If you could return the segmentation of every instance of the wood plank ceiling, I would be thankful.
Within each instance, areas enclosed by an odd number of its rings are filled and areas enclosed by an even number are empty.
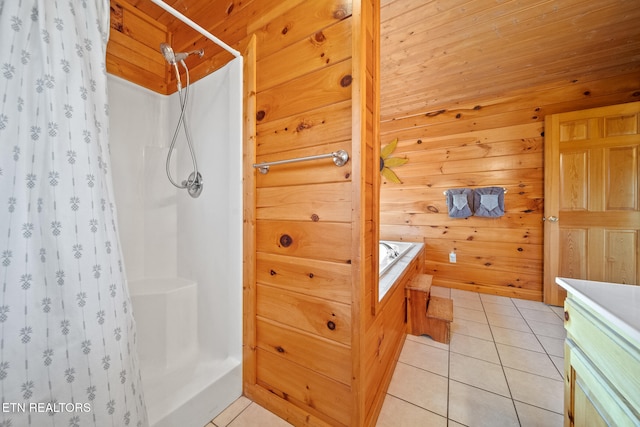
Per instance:
[[[595,79],[640,71],[640,4],[635,0],[585,0],[485,1],[454,0],[421,2],[397,0],[382,0],[381,56],[382,98],[395,101],[382,103],[381,121],[443,109],[454,109],[459,104],[476,99],[487,100],[533,87],[552,84],[564,87],[575,74]],[[394,17],[385,21],[384,16]]]
[[[191,80],[195,81],[215,71],[232,59],[233,56],[149,0],[110,0],[111,12],[111,33],[107,53],[107,68],[110,73],[160,93],[169,94],[176,90],[174,73],[164,60],[159,50],[160,43],[166,42],[170,44],[176,53],[204,49],[204,58],[193,56],[185,59],[191,73]],[[246,44],[251,24],[261,18],[256,16],[256,0],[232,1],[208,0],[166,0],[165,2],[234,48],[239,49]]]
[[[381,120],[418,114],[430,109],[434,112],[476,99],[488,99],[530,87],[555,82],[563,86],[570,75],[606,76],[640,72],[640,6],[637,0],[501,0],[435,0],[420,2],[409,2],[401,0],[381,0],[382,16],[394,16],[389,20],[384,20],[381,30],[382,94],[395,102],[382,104]],[[254,0],[165,0],[169,4],[232,46],[238,47],[251,31],[269,18],[256,14],[257,7],[248,7]],[[111,61],[110,72],[161,92],[173,92],[172,76],[157,49],[158,40],[149,40],[148,31],[140,32],[140,20],[131,21],[121,32],[146,44],[147,49],[137,51],[131,46]],[[167,32],[167,39],[177,52],[205,47],[205,60],[190,60],[194,66],[203,64],[194,72],[197,79],[213,71],[229,59],[220,49],[178,20],[148,0],[111,0],[112,10],[122,8],[137,11]],[[142,79],[139,74],[148,70],[148,65],[141,65],[136,56],[148,57],[148,62],[164,68],[163,72],[151,74]],[[131,69],[127,61],[138,65]]]

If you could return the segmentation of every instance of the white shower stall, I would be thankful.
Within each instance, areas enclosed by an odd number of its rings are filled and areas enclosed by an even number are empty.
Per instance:
[[[175,188],[165,176],[165,163],[169,147],[180,113],[178,94],[163,96],[109,75],[110,129],[112,169],[120,235],[135,318],[144,392],[151,426],[203,426],[242,394],[242,58],[236,58],[224,67],[189,86],[188,121],[204,186],[201,196],[193,199],[186,191]],[[175,181],[182,182],[191,172],[191,161],[183,130],[177,141],[171,169]]]

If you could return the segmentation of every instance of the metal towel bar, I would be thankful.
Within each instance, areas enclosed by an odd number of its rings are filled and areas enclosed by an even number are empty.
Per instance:
[[[347,163],[349,159],[349,154],[343,150],[339,150],[331,153],[295,158],[277,161],[259,163],[257,164],[253,164],[253,168],[258,168],[261,173],[264,174],[268,173],[270,166],[306,161],[328,158],[332,158],[335,165],[338,166],[343,166]]]
[[[443,195],[447,196],[448,194],[448,190],[444,190],[446,191],[443,191]],[[507,189],[503,187],[504,194],[506,194],[508,190]]]

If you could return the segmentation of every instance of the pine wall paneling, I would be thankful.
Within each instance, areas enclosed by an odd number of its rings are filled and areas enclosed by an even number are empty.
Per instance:
[[[160,44],[168,41],[170,36],[167,27],[157,22],[126,2],[116,2],[112,1],[110,11],[110,35],[106,58],[107,71],[127,80],[160,93],[166,93],[167,68],[165,60],[159,50]]]
[[[369,30],[368,49],[361,50],[356,44],[365,39],[353,34],[352,4],[348,1],[247,1],[226,9],[224,19],[213,19],[221,4],[171,4],[202,24],[231,45],[242,48],[245,58],[245,134],[249,147],[245,147],[245,199],[244,370],[245,394],[295,425],[363,425],[364,390],[353,391],[362,383],[360,363],[353,360],[354,346],[361,353],[360,308],[361,304],[371,311],[371,296],[364,305],[360,301],[363,279],[372,280],[371,272],[363,272],[363,259],[370,270],[373,245],[372,205],[366,214],[360,211],[373,202],[373,144],[374,126],[373,103],[365,98],[373,96],[373,80],[364,78],[360,66],[374,63],[363,56],[372,52],[374,39]],[[224,52],[212,52],[206,40],[144,3],[132,1],[135,13],[150,13],[167,26],[165,38],[177,52],[205,47],[205,58],[188,58],[192,82],[229,60]],[[352,155],[346,166],[338,169],[328,160],[273,167],[266,176],[255,172],[250,163],[331,152],[342,148]],[[156,85],[128,78],[162,93],[171,93],[175,87],[174,77],[153,42],[149,47],[149,57],[157,59],[164,76]],[[357,6],[358,29],[363,19],[371,19],[373,7],[363,15]],[[291,245],[280,238],[288,234]]]
[[[640,9],[626,0],[509,2],[452,0],[444,3],[413,0],[350,1],[346,0],[250,0],[244,1],[166,0],[170,4],[245,54],[245,173],[244,394],[296,425],[373,425],[400,349],[402,300],[397,287],[378,303],[376,268],[378,229],[382,238],[426,242],[424,268],[434,274],[434,284],[516,297],[542,299],[543,132],[545,115],[637,100],[640,94]],[[112,28],[107,60],[109,72],[162,94],[175,92],[175,77],[158,50],[160,42],[169,42],[177,52],[205,48],[205,58],[188,57],[192,82],[218,69],[232,57],[147,0],[112,0]],[[505,217],[495,219],[449,219],[442,192],[448,188],[498,185],[507,188]],[[341,169],[323,161],[273,167],[266,176],[255,172],[250,163],[330,152],[347,149],[352,159]],[[395,170],[404,184],[380,183],[377,163],[380,147],[397,137],[400,143],[393,156],[410,158],[407,164]],[[455,249],[459,262],[448,264],[448,254]],[[293,242],[287,248],[280,240],[287,233]],[[315,360],[310,353],[327,352]]]
[[[426,270],[434,275],[434,284],[501,295],[542,300],[544,177],[543,145],[545,116],[549,114],[633,101],[640,97],[640,33],[633,21],[639,18],[640,10],[623,1],[607,1],[596,4],[580,1],[564,3],[545,2],[520,6],[514,3],[475,2],[462,4],[450,3],[444,8],[417,0],[405,1],[387,0],[382,3],[381,44],[381,141],[383,145],[398,137],[400,142],[394,156],[409,158],[409,162],[395,170],[404,184],[383,183],[381,193],[381,238],[426,242]],[[504,218],[449,219],[443,193],[447,188],[499,186],[507,188]],[[448,263],[448,253],[457,252],[457,264]]]
[[[256,336],[256,300],[255,296],[257,279],[256,238],[255,228],[256,218],[256,175],[252,165],[255,161],[256,121],[256,38],[252,36],[243,52],[243,132],[244,136],[243,159],[243,279],[242,303],[243,335],[242,341],[243,351],[243,383],[255,384],[257,376],[255,360]]]
[[[257,37],[257,111],[256,162],[267,161],[319,154],[343,149],[350,153],[350,161],[344,167],[336,167],[328,160],[274,166],[267,175],[256,175],[256,348],[255,352],[256,384],[245,383],[245,393],[295,425],[360,425],[357,401],[358,374],[353,374],[354,354],[360,351],[356,333],[360,319],[353,318],[358,301],[354,280],[359,274],[360,247],[351,244],[354,229],[360,228],[359,203],[353,199],[360,197],[356,184],[360,179],[360,138],[353,138],[353,117],[359,101],[353,102],[358,58],[351,58],[354,20],[350,3],[306,1],[276,15],[267,13],[272,19],[254,30]],[[291,237],[291,245],[280,238],[285,234]]]
[[[378,250],[380,215],[379,203],[380,193],[379,155],[380,151],[380,46],[380,9],[377,1],[362,1],[363,27],[359,32],[362,37],[360,50],[367,53],[362,58],[366,60],[362,67],[365,78],[362,97],[362,117],[365,121],[361,127],[365,143],[360,145],[366,150],[363,156],[363,187],[360,191],[364,229],[359,232],[362,237],[355,235],[354,240],[359,238],[364,247],[365,262],[360,275],[360,306],[357,311],[361,320],[359,331],[361,353],[359,357],[354,357],[354,370],[361,369],[359,389],[362,393],[357,401],[362,415],[360,425],[375,425],[379,413],[381,408],[406,335],[404,286],[416,273],[422,271],[424,259],[420,257],[414,259],[403,275],[380,302],[378,292]]]

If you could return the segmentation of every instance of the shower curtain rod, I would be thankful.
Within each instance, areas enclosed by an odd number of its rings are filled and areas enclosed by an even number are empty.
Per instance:
[[[181,13],[165,3],[163,0],[150,0],[155,4],[162,8],[175,17],[179,19],[186,24],[224,49],[235,57],[237,58],[241,56],[240,52],[232,48],[213,35],[202,27]]]

